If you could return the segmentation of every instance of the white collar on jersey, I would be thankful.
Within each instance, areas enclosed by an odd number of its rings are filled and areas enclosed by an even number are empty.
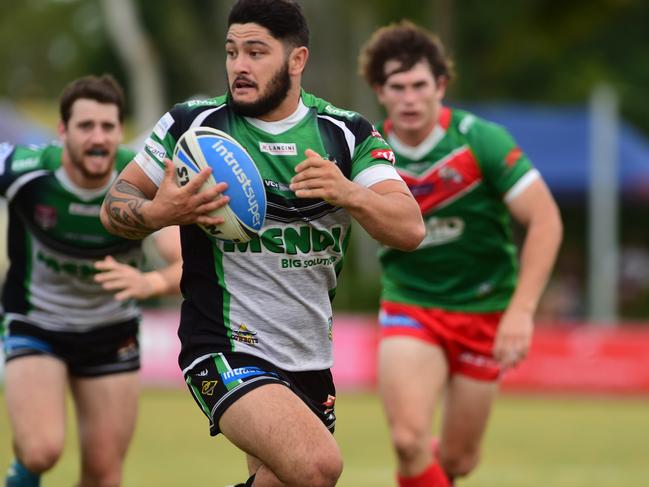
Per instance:
[[[248,122],[257,128],[273,135],[277,135],[290,129],[299,123],[307,114],[309,110],[300,98],[297,109],[290,115],[284,119],[278,121],[268,122],[256,118],[244,117]]]
[[[55,172],[56,177],[64,188],[69,192],[75,195],[83,201],[91,201],[106,194],[108,190],[116,179],[117,173],[114,169],[113,171],[110,180],[102,187],[94,189],[87,189],[79,187],[71,180],[63,167],[59,167]]]
[[[428,136],[418,145],[413,147],[404,143],[398,138],[394,132],[390,132],[387,137],[387,141],[394,150],[399,154],[409,159],[416,161],[421,159],[425,156],[436,146],[446,133],[446,130],[442,128],[439,124],[436,124],[434,128]]]

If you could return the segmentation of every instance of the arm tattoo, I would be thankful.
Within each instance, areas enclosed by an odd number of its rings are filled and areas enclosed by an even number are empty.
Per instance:
[[[141,211],[142,206],[149,201],[141,190],[130,183],[119,178],[106,196],[104,203],[106,206],[109,223],[112,232],[123,237],[131,239],[141,239],[152,233],[155,229],[146,223]]]

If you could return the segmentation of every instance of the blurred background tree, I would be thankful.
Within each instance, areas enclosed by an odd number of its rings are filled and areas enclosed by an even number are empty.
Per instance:
[[[435,0],[427,2],[416,0],[301,0],[311,22],[312,38],[312,56],[305,83],[308,88],[337,104],[359,106],[357,85],[356,60],[359,46],[376,26],[404,18],[409,18],[440,33],[457,65],[458,76],[450,94],[451,98],[465,101],[482,100],[523,100],[541,103],[580,103],[585,101],[594,85],[606,81],[620,93],[623,116],[649,133],[649,98],[645,94],[649,81],[649,34],[649,3],[641,0],[577,0],[567,3],[554,0],[527,0],[519,2],[486,2],[479,0]],[[144,36],[140,40],[159,66],[164,106],[200,93],[215,94],[224,91],[223,44],[226,17],[233,0],[105,0],[24,0],[20,2],[3,1],[0,23],[0,41],[4,47],[0,52],[0,96],[15,100],[54,99],[68,80],[89,73],[111,72],[125,85],[134,107],[128,68],[107,23],[107,8],[101,4],[130,5]],[[376,111],[372,97],[362,96],[361,111]]]

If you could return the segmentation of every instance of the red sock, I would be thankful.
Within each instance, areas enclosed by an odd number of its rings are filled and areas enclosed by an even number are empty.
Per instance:
[[[451,487],[451,484],[439,464],[433,462],[426,470],[416,477],[404,477],[398,474],[397,477],[399,487]]]

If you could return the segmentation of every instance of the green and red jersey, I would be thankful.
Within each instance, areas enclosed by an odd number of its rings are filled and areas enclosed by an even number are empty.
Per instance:
[[[488,312],[506,309],[517,280],[517,258],[510,227],[510,215],[506,204],[540,176],[529,160],[504,128],[463,111],[443,107],[439,121],[429,136],[417,147],[405,146],[393,133],[389,119],[378,127],[395,152],[397,169],[416,199],[424,217],[427,233],[417,250],[408,253],[388,248],[381,249],[380,258],[383,268],[382,283],[384,300],[466,312]]]

